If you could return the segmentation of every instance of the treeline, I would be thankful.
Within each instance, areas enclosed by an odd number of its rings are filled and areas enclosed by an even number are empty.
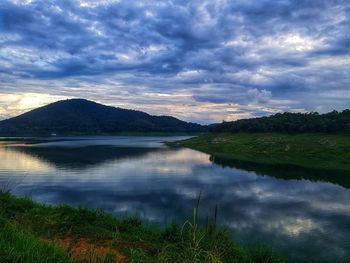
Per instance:
[[[230,122],[224,122],[210,127],[210,132],[234,132],[232,133],[241,132],[288,132],[292,133],[305,132],[350,132],[350,110],[348,109],[338,112],[339,111],[334,111],[324,114],[320,114],[316,112],[306,113],[279,113],[266,117],[239,120]]]

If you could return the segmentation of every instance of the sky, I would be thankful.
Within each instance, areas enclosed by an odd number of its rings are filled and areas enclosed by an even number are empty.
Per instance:
[[[350,0],[202,0],[144,1],[112,0],[0,0],[0,119],[8,118],[40,106],[59,100],[70,98],[83,98],[109,105],[140,110],[156,115],[171,115],[187,121],[209,123],[263,116],[285,111],[300,112],[312,111],[325,112],[350,108]]]

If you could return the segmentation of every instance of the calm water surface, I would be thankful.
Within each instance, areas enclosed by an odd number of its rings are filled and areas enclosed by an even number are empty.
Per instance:
[[[181,222],[191,217],[197,194],[202,189],[201,214],[203,221],[207,214],[210,218],[218,204],[220,223],[228,227],[239,242],[246,244],[265,244],[286,255],[293,262],[302,258],[316,262],[350,262],[350,184],[349,175],[319,170],[308,170],[292,167],[257,165],[244,162],[236,162],[215,158],[203,153],[183,148],[170,148],[164,145],[162,141],[178,140],[184,137],[128,137],[84,137],[40,139],[18,139],[4,140],[0,142],[0,184],[10,187],[13,193],[19,195],[30,195],[35,200],[43,203],[81,205],[96,208],[100,208],[118,215],[139,215],[157,224],[167,224],[174,221]]]

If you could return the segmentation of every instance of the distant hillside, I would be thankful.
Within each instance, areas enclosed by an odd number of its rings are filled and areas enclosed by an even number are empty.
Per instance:
[[[90,134],[111,134],[119,132],[199,132],[207,130],[207,127],[198,124],[185,122],[170,116],[153,116],[143,112],[107,106],[83,99],[70,99],[56,102],[36,109],[10,119],[0,121],[0,136],[23,136],[46,135],[54,134],[61,135]]]
[[[350,132],[350,110],[348,109],[341,112],[334,111],[324,114],[320,114],[316,112],[308,113],[279,113],[268,117],[264,117],[248,119],[244,119],[231,122],[223,122],[223,123],[210,126],[210,131],[215,132],[292,132]]]

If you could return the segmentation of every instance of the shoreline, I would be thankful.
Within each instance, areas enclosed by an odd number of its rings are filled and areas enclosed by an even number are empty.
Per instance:
[[[99,210],[91,210],[80,208],[74,208],[66,205],[52,206],[35,203],[27,198],[16,197],[8,192],[0,191],[0,262],[34,262],[38,263],[51,262],[69,263],[78,262],[108,263],[113,262],[123,263],[128,262],[135,263],[210,262],[216,262],[229,263],[234,262],[249,263],[260,262],[279,263],[286,262],[283,258],[265,246],[253,247],[238,245],[224,228],[216,228],[215,218],[202,227],[197,222],[198,202],[194,212],[194,218],[181,225],[173,224],[164,228],[151,226],[137,217],[129,217],[119,218]]]
[[[300,167],[315,169],[320,169],[350,174],[350,134],[345,133],[340,134],[308,133],[297,134],[277,133],[208,133],[186,140],[166,143],[170,146],[178,146],[190,148],[196,150],[212,155],[213,157],[229,159],[240,161],[253,162],[258,164],[281,165],[294,165]]]

